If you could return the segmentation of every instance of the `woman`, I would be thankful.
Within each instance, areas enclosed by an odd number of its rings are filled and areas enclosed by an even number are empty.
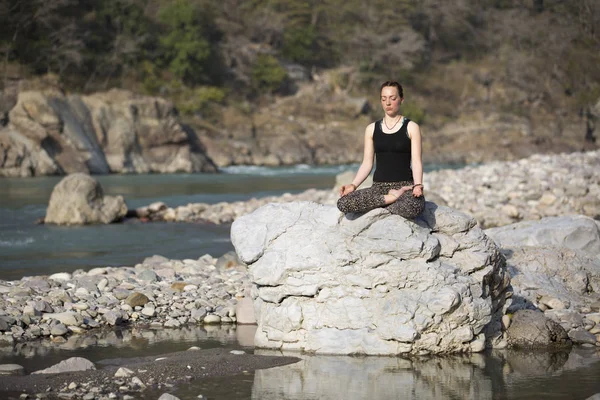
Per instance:
[[[412,220],[423,211],[425,202],[423,194],[423,170],[421,152],[421,134],[419,125],[400,114],[400,107],[403,101],[403,90],[401,85],[394,81],[386,81],[381,86],[381,104],[385,113],[384,118],[367,126],[364,136],[364,151],[363,160],[356,175],[350,184],[342,186],[337,206],[343,213],[356,212],[365,212],[378,207],[386,207],[390,212]],[[373,177],[373,185],[369,188],[357,190],[360,185],[370,175],[375,158],[377,163],[376,170]]]

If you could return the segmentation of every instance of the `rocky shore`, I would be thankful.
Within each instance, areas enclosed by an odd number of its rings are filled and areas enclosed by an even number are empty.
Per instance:
[[[237,322],[236,305],[249,289],[249,284],[245,266],[241,264],[233,252],[216,259],[208,254],[196,260],[170,260],[160,256],[149,257],[136,266],[96,268],[86,272],[80,270],[73,273],[59,273],[48,276],[25,277],[19,281],[0,281],[0,340],[5,343],[33,340],[43,337],[50,337],[56,343],[65,342],[65,336],[82,333],[90,329],[127,323],[145,324],[151,327],[175,328],[189,323],[198,324],[229,324]]]
[[[454,170],[448,169],[424,174],[425,197],[439,204],[444,204],[474,216],[483,228],[507,225],[523,220],[535,220],[550,216],[579,214],[598,219],[600,214],[600,151],[546,155],[535,155],[518,161],[496,162]],[[131,211],[129,215],[151,221],[177,221],[182,222],[205,221],[216,223],[230,223],[240,216],[245,215],[266,204],[274,202],[313,201],[322,204],[335,204],[339,196],[337,189],[341,183],[348,183],[353,177],[352,173],[338,177],[338,182],[333,190],[319,190],[311,189],[299,194],[268,197],[241,202],[210,204],[198,203],[172,208],[163,203],[157,203]]]

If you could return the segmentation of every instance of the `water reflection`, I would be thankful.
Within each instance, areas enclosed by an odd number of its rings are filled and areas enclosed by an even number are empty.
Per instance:
[[[37,341],[0,346],[0,364],[15,363],[24,366],[26,370],[35,370],[47,367],[70,357],[83,357],[95,362],[101,362],[105,359],[147,356],[154,354],[161,354],[185,350],[192,346],[198,346],[202,348],[227,347],[237,348],[241,347],[251,349],[256,326],[247,326],[241,325],[224,327],[216,326],[188,326],[176,329],[120,328],[105,330],[100,330],[80,335],[72,335],[65,339],[60,338],[56,340],[45,339]]]
[[[578,349],[571,352],[550,353],[546,352],[528,353],[513,351],[499,351],[488,354],[406,359],[391,357],[303,356],[300,362],[282,367],[256,371],[252,394],[252,399],[284,399],[289,400],[316,399],[502,399],[565,398],[584,399],[600,391],[600,383],[596,382],[600,369],[600,352],[594,350]],[[274,355],[282,352],[256,350],[256,354]]]
[[[178,387],[173,393],[182,400],[195,399],[201,394],[208,399],[272,399],[297,400],[320,399],[435,399],[516,399],[520,400],[547,399],[585,399],[600,392],[600,348],[576,348],[568,352],[495,351],[485,354],[409,358],[384,357],[316,356],[287,352],[254,349],[255,354],[280,356],[289,355],[300,357],[301,361],[295,364],[232,376],[204,379]],[[29,371],[45,368],[69,357],[78,356],[87,358],[101,366],[110,364],[110,359],[137,357],[185,350],[191,346],[198,346],[204,349],[214,347],[240,348],[252,353],[256,326],[240,325],[236,326],[188,326],[178,329],[150,329],[134,328],[97,331],[83,335],[74,335],[62,342],[47,340],[0,347],[0,364],[16,363],[22,365]],[[149,390],[142,398],[155,399],[162,393]]]

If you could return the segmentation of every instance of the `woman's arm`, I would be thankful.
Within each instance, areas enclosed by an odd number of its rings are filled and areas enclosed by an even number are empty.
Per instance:
[[[408,133],[411,140],[411,163],[413,179],[415,185],[413,189],[413,194],[415,197],[419,197],[423,195],[423,175],[422,152],[422,139],[419,125],[411,121],[408,126]]]
[[[364,139],[364,143],[363,160],[351,184],[345,185],[340,189],[340,195],[343,196],[353,191],[360,186],[369,175],[372,169],[374,162],[374,146],[373,141],[374,123],[369,124],[365,130]]]

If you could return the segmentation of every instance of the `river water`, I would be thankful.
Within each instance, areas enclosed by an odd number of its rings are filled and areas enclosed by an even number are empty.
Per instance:
[[[600,348],[579,348],[570,351],[550,352],[512,351],[490,351],[482,354],[408,358],[392,357],[320,356],[292,353],[284,354],[300,357],[301,361],[289,365],[231,376],[206,379],[188,383],[167,390],[182,400],[197,399],[199,395],[212,400],[248,399],[261,400],[312,400],[316,399],[375,400],[401,399],[422,400],[434,399],[509,400],[565,399],[584,400],[600,391]],[[276,356],[283,353],[252,348],[256,326],[241,325],[237,327],[193,326],[175,329],[142,330],[118,329],[80,336],[74,335],[61,345],[47,340],[8,347],[0,347],[0,364],[17,363],[32,371],[48,367],[70,357],[84,357],[94,362],[99,369],[104,366],[103,360],[163,354],[187,349],[194,345],[204,349],[219,347]],[[149,389],[135,398],[154,400],[166,391]]]
[[[229,377],[208,379],[171,389],[181,399],[195,399],[201,394],[210,399],[287,399],[291,400],[334,399],[585,399],[600,391],[600,352],[595,349],[578,348],[569,352],[541,353],[507,351],[461,356],[408,359],[393,357],[350,357],[301,355],[300,363]],[[0,179],[0,279],[19,279],[24,276],[104,266],[133,265],[154,254],[177,259],[196,258],[208,253],[216,257],[233,249],[229,239],[229,226],[183,223],[128,223],[103,226],[61,227],[33,224],[37,218],[43,217],[52,189],[61,176],[24,179]],[[336,174],[357,166],[343,166],[316,168],[298,166],[290,168],[276,169],[256,167],[229,168],[222,174],[138,175],[97,176],[106,194],[124,196],[129,207],[134,208],[160,200],[174,207],[193,202],[218,203],[286,193],[297,193],[309,188],[325,189],[333,187]],[[0,347],[0,364],[17,363],[29,370],[41,369],[73,356],[85,357],[95,362],[116,357],[134,357],[183,350],[193,345],[205,348],[220,346],[264,354],[281,354],[253,348],[253,327],[201,327],[155,330],[116,330],[85,337],[71,336],[66,343],[60,345],[46,341]],[[160,393],[149,391],[139,398],[156,399]]]
[[[66,227],[33,224],[35,220],[44,216],[52,189],[62,177],[41,177],[24,179],[0,179],[0,279],[13,280],[32,275],[51,274],[57,272],[71,272],[77,269],[90,269],[95,267],[133,265],[142,261],[146,257],[157,254],[173,259],[198,258],[206,253],[218,257],[233,249],[229,237],[230,225],[179,223],[132,223],[75,227]],[[231,202],[287,193],[298,193],[310,188],[324,189],[333,187],[336,174],[357,166],[341,166],[319,167],[297,166],[288,168],[238,167],[226,168],[222,174],[130,175],[96,176],[106,195],[123,195],[129,208],[144,206],[156,201],[162,201],[171,207],[199,202],[212,204],[225,201]]]

